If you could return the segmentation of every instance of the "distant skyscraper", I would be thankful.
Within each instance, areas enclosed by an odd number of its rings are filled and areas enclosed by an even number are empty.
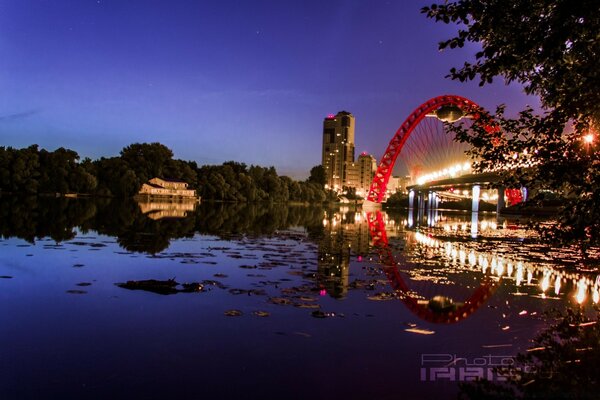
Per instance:
[[[348,186],[349,176],[350,170],[354,162],[354,155],[355,147],[354,143],[355,133],[355,117],[350,113],[345,111],[341,111],[334,115],[330,115],[325,118],[323,130],[322,163],[325,170],[326,184],[333,189],[340,189],[344,186]]]
[[[371,155],[364,152],[360,154],[357,163],[359,180],[356,186],[358,190],[362,192],[360,196],[364,197],[368,194],[374,175],[377,169],[377,163],[375,158]]]

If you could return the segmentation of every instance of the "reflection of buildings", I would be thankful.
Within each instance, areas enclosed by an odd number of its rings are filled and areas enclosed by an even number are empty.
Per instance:
[[[139,192],[139,195],[158,197],[183,198],[195,198],[196,194],[195,190],[188,189],[188,184],[179,180],[163,179],[155,177],[151,179],[146,183],[143,184]]]
[[[342,111],[334,115],[327,116],[324,121],[322,149],[322,163],[325,173],[327,187],[339,191],[346,187],[355,188],[358,194],[364,197],[368,191],[377,166],[375,157],[363,152],[355,162],[355,153],[355,118],[350,112]]]
[[[161,201],[146,201],[140,200],[138,203],[142,213],[146,215],[149,219],[158,220],[164,218],[185,218],[188,212],[194,212],[196,205],[196,201],[181,201],[177,202]]]
[[[344,297],[348,291],[350,259],[352,253],[360,255],[369,253],[369,230],[368,225],[361,213],[340,211],[333,213],[325,213],[323,221],[324,229],[324,235],[319,244],[318,253],[318,274],[320,282],[331,296],[337,298]]]

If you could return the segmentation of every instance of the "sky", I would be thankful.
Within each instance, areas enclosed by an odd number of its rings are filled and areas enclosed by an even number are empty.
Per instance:
[[[498,104],[507,104],[510,113],[538,100],[525,96],[518,85],[505,86],[501,81],[481,88],[475,83],[459,83],[445,77],[452,66],[460,66],[478,50],[477,45],[440,52],[436,43],[452,36],[458,27],[436,23],[420,13],[420,8],[433,2],[416,0],[214,0],[0,0],[0,146],[25,147],[35,143],[50,151],[63,146],[77,151],[81,157],[116,156],[123,147],[136,142],[160,142],[172,149],[177,159],[194,160],[201,164],[218,164],[230,160],[278,168],[278,172],[300,179],[306,177],[311,167],[320,163],[323,118],[344,109],[356,117],[356,154],[365,151],[380,159],[395,131],[416,107],[432,97],[444,94],[462,95],[493,111]]]

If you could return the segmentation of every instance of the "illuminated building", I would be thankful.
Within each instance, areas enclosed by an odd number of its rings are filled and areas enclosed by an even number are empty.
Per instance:
[[[355,117],[350,113],[345,111],[341,111],[334,115],[330,115],[325,118],[323,130],[322,163],[325,171],[326,183],[329,188],[339,190],[344,186],[348,186],[349,175],[352,175],[353,171],[349,171],[354,163],[354,155],[355,147],[354,143],[355,131]]]

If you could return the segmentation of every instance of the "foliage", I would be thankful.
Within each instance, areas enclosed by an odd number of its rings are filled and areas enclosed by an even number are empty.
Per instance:
[[[24,149],[17,149],[0,147],[0,192],[29,194],[46,193],[84,193],[104,196],[131,197],[138,193],[142,184],[154,177],[177,179],[185,182],[204,199],[233,202],[252,202],[265,201],[278,203],[292,201],[318,203],[329,199],[330,195],[317,180],[319,167],[312,168],[312,178],[303,182],[295,181],[288,177],[278,175],[274,167],[248,166],[243,163],[231,161],[218,165],[209,165],[200,167],[194,162],[173,159],[173,151],[159,143],[136,143],[123,148],[119,157],[103,158],[94,161],[88,158],[79,163],[79,156],[75,151],[63,148],[50,152],[34,145]]]
[[[474,62],[466,62],[461,69],[452,68],[449,77],[463,81],[479,79],[480,85],[491,83],[495,77],[503,77],[506,82],[520,82],[527,93],[539,96],[543,110],[543,115],[536,115],[531,108],[524,109],[516,118],[507,118],[501,105],[494,116],[482,115],[479,110],[471,110],[481,118],[468,131],[459,127],[450,128],[457,134],[457,139],[472,145],[471,155],[476,159],[476,171],[498,171],[508,187],[524,186],[534,193],[540,190],[550,190],[563,197],[564,206],[557,225],[543,231],[545,237],[562,242],[575,241],[583,245],[583,251],[590,245],[600,244],[600,157],[596,151],[600,121],[600,49],[600,17],[597,0],[583,0],[576,2],[561,0],[518,0],[509,2],[498,0],[464,0],[432,5],[421,10],[430,18],[447,23],[456,23],[459,27],[457,35],[439,44],[440,49],[462,47],[468,42],[480,43],[481,50],[476,53]]]
[[[600,382],[596,369],[600,359],[600,327],[597,319],[593,320],[587,317],[579,310],[568,310],[566,314],[559,316],[557,323],[540,333],[534,340],[530,351],[519,355],[513,365],[497,369],[496,372],[508,378],[506,382],[498,383],[485,380],[461,385],[461,399],[588,399],[597,398]]]
[[[324,186],[326,183],[326,179],[325,168],[321,165],[317,165],[313,167],[312,167],[310,171],[310,176],[309,174],[308,182],[319,184],[319,185]]]
[[[79,157],[77,153],[71,150],[60,148],[52,152],[44,150],[39,150],[37,145],[33,145],[27,148],[19,149],[0,147],[0,191],[34,194],[39,192],[48,193],[90,193],[96,188],[97,182],[94,176],[78,163]]]

